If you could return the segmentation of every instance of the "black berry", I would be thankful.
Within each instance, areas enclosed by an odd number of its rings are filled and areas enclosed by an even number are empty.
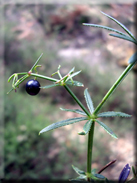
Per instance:
[[[40,89],[40,83],[36,80],[33,79],[29,80],[26,84],[26,90],[29,95],[37,95],[39,93]]]

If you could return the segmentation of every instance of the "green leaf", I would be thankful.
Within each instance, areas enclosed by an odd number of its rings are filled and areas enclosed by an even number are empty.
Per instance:
[[[103,175],[99,174],[94,174],[95,177],[99,179],[105,179],[105,177]]]
[[[76,181],[76,182],[81,182],[82,181],[83,182],[83,180],[86,180],[87,179],[86,173],[83,170],[81,170],[73,165],[72,165],[72,167],[74,170],[79,175],[81,175],[74,179],[72,179],[70,181]],[[85,182],[85,181],[84,182]]]
[[[94,112],[94,108],[92,100],[88,92],[88,89],[85,89],[84,94],[85,99],[89,110],[91,114]]]
[[[71,78],[79,74],[81,71],[77,71],[79,72],[76,72],[68,76],[69,77],[65,80],[67,81]]]
[[[68,85],[76,86],[83,87],[84,86],[81,82],[77,81],[73,81],[73,84],[72,81],[68,80],[70,81],[64,82]]]
[[[87,114],[81,110],[77,109],[69,109],[59,108],[63,111],[72,112],[83,115],[87,116]]]
[[[82,170],[81,170],[73,165],[72,166],[72,167],[75,171],[77,174],[82,175],[86,175],[86,173]]]
[[[110,31],[115,32],[121,35],[125,36],[127,34],[124,34],[124,33],[112,28],[105,26],[94,24],[83,23],[83,25],[94,27],[98,28],[102,28]]]
[[[34,64],[30,70],[32,71],[38,63],[43,54],[44,53],[42,53]]]
[[[95,168],[91,170],[91,173],[94,174],[96,173],[97,169],[95,169]]]
[[[109,133],[112,137],[117,138],[118,138],[114,132],[106,125],[102,122],[96,119],[96,121],[101,127],[105,129],[107,133]]]
[[[137,62],[137,52],[136,52],[129,58],[128,63],[131,64]]]
[[[60,84],[51,84],[53,85],[49,85],[40,87],[41,88],[46,89],[57,86],[60,86]]]
[[[79,117],[77,118],[72,118],[65,120],[54,123],[46,127],[39,132],[39,134],[45,132],[58,128],[64,126],[72,124],[78,122],[85,120],[87,120],[87,117]]]
[[[115,37],[129,41],[134,43],[137,44],[137,41],[136,41],[130,37],[126,35],[124,36],[125,35],[113,34],[108,34],[111,36]]]
[[[136,174],[136,172],[134,166],[132,166],[132,170],[134,177]]]
[[[69,74],[73,73],[75,69],[75,67],[73,67],[69,72]]]
[[[85,183],[87,183],[87,179],[86,175],[82,175],[78,176],[78,177],[74,179],[71,179],[69,180],[77,183],[78,182],[82,183],[80,182]]]
[[[128,33],[130,37],[131,37],[135,40],[136,40],[132,33],[121,23],[119,21],[112,17],[103,12],[100,12],[109,18],[114,21]]]
[[[80,135],[86,135],[90,130],[93,120],[91,119],[92,120],[88,120],[85,124],[83,128],[83,131],[78,133]]]
[[[107,111],[109,112],[104,112],[97,115],[99,117],[118,117],[116,116],[121,117],[131,117],[131,115],[121,112]]]
[[[8,82],[10,82],[10,80],[16,75],[14,74],[13,74],[9,77]]]

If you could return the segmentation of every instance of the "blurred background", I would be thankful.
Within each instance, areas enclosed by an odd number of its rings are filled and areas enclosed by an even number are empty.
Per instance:
[[[39,74],[49,76],[56,71],[59,65],[61,65],[61,72],[63,76],[74,66],[76,71],[83,70],[74,80],[84,83],[84,87],[71,87],[72,90],[81,101],[85,104],[83,92],[87,88],[96,107],[111,86],[116,80],[122,72],[129,58],[134,53],[134,45],[129,42],[108,36],[109,31],[85,26],[81,23],[88,23],[99,24],[117,29],[123,31],[119,26],[100,13],[100,10],[112,16],[118,20],[134,33],[134,8],[132,4],[77,5],[46,4],[30,5],[11,4],[4,6],[3,12],[4,28],[4,64],[5,68],[4,73],[5,77],[4,86],[4,148],[4,173],[5,179],[22,179],[49,180],[66,180],[77,177],[71,166],[72,164],[86,171],[87,140],[87,136],[80,136],[76,133],[81,131],[85,122],[78,123],[38,135],[39,131],[50,124],[65,119],[79,116],[69,112],[64,112],[60,111],[59,107],[76,109],[78,107],[69,94],[61,87],[41,90],[37,96],[30,96],[26,93],[25,88],[26,81],[22,83],[16,93],[13,90],[9,95],[5,94],[11,89],[11,83],[7,83],[9,76],[16,72],[29,71],[42,52],[43,55],[39,63],[42,67],[38,69]],[[134,119],[134,105],[133,101],[134,95],[134,72],[132,71],[115,92],[102,109],[101,112],[108,111],[121,111],[133,115],[132,119],[120,118],[112,118],[100,119],[112,129],[118,136],[118,140],[114,139],[107,134],[100,126],[96,125],[95,132],[93,159],[93,167],[99,170],[110,161],[117,159],[116,163],[102,173],[105,176],[110,179],[117,179],[122,168],[128,163],[134,166],[134,127],[133,123]],[[42,87],[51,83],[42,79],[38,79]],[[0,67],[1,73],[3,68]]]

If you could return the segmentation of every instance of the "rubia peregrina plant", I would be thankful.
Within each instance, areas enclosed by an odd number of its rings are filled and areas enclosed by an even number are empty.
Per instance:
[[[92,159],[93,147],[94,131],[95,123],[97,123],[110,135],[114,138],[117,138],[117,135],[104,123],[97,118],[104,117],[104,118],[109,117],[131,117],[131,115],[121,112],[110,111],[99,113],[99,112],[105,103],[114,91],[127,75],[137,62],[137,52],[130,57],[128,62],[128,66],[126,68],[120,76],[112,86],[98,105],[97,107],[94,107],[93,102],[90,96],[87,88],[85,89],[84,94],[85,99],[87,106],[86,108],[68,86],[68,85],[81,87],[85,86],[80,82],[73,79],[74,76],[78,75],[81,71],[74,72],[74,67],[64,76],[61,75],[60,70],[61,66],[58,67],[57,71],[53,73],[50,77],[38,74],[36,68],[40,66],[38,63],[42,55],[42,53],[31,69],[27,72],[18,73],[14,73],[8,80],[9,83],[12,78],[13,80],[12,85],[12,89],[8,93],[13,90],[17,91],[16,90],[21,83],[29,77],[32,76],[36,79],[36,78],[40,78],[51,81],[52,85],[42,86],[39,88],[45,89],[53,87],[60,86],[64,87],[80,107],[82,109],[67,109],[61,108],[61,110],[76,113],[82,115],[82,117],[71,118],[54,123],[46,127],[39,132],[39,134],[64,126],[68,125],[82,121],[86,121],[82,131],[77,133],[80,135],[88,135],[87,154],[87,170],[85,171],[81,170],[73,165],[72,167],[79,176],[75,179],[71,180],[80,181],[86,181],[91,182],[96,179],[97,181],[102,180],[108,182],[107,178],[100,173],[116,161],[116,160],[110,162],[106,165],[99,171],[92,169]],[[84,25],[106,29],[110,31],[117,33],[109,35],[132,42],[137,45],[137,40],[129,30],[122,24],[118,21],[112,17],[102,12],[106,16],[117,23],[121,27],[122,27],[127,34],[124,33],[112,28],[100,25],[88,24],[84,23]],[[125,180],[128,176],[123,173],[128,168],[126,167],[122,172],[119,181],[123,179]],[[132,166],[132,170],[134,174],[134,178],[137,178],[136,169]],[[56,75],[60,78],[52,78]],[[17,77],[21,75],[23,76],[18,79]],[[129,171],[129,164],[128,169]]]

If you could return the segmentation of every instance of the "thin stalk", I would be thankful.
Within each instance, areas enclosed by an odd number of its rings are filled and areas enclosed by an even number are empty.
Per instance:
[[[31,76],[33,76],[37,77],[51,81],[56,82],[60,80],[57,79],[45,76],[35,73],[31,73]]]
[[[104,104],[110,96],[118,86],[123,80],[133,67],[134,67],[135,63],[131,63],[133,64],[129,64],[124,71],[113,85],[107,93],[99,104],[94,111],[94,115],[96,115],[100,110]]]
[[[84,112],[89,116],[91,115],[89,112],[79,100],[75,95],[70,89],[67,85],[64,85],[65,90],[66,89],[76,102],[81,108],[81,110],[82,108]]]
[[[89,181],[90,183],[91,171],[92,158],[93,146],[94,130],[95,123],[94,120],[91,126],[91,128],[88,135],[88,139],[87,154],[87,181]],[[64,85],[65,88],[70,94],[77,103],[83,110],[89,117],[90,115],[90,113],[88,111],[79,100],[69,88],[68,86]]]
[[[91,128],[88,135],[88,140],[87,155],[87,179],[90,183],[91,171],[92,167],[91,166],[92,162],[92,158],[93,146],[94,130],[95,125],[95,121],[94,120],[91,126]]]
[[[38,63],[43,54],[44,53],[42,53],[34,64],[30,70],[31,72],[33,70]]]

